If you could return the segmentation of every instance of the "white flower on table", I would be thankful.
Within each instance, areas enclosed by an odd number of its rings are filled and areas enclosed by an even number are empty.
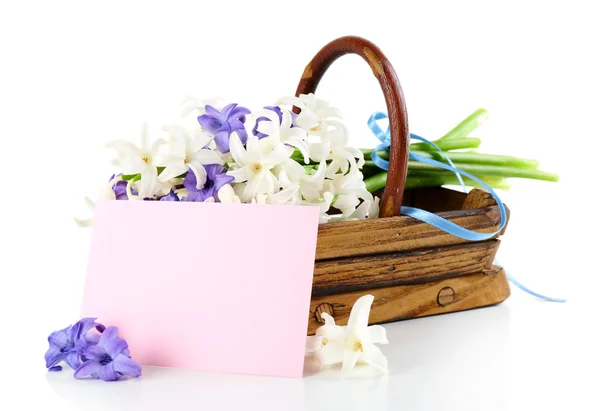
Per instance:
[[[259,140],[255,135],[249,135],[245,149],[238,135],[234,132],[231,136],[230,141],[230,147],[232,156],[235,162],[227,173],[227,175],[234,177],[236,183],[246,183],[243,193],[239,194],[236,192],[243,202],[248,202],[258,195],[265,194],[273,194],[279,187],[279,182],[271,170],[282,163],[292,155],[294,149],[279,142],[274,142],[270,136]]]
[[[138,184],[139,195],[141,198],[153,196],[159,187],[157,166],[159,146],[166,142],[161,139],[151,142],[147,123],[144,123],[142,128],[141,145],[139,148],[127,140],[118,140],[108,143],[107,147],[113,149],[117,152],[117,158],[112,162],[121,169],[123,174],[140,174],[141,178]]]
[[[206,182],[207,174],[203,165],[214,164],[222,165],[224,162],[217,152],[210,149],[206,148],[213,137],[203,131],[199,126],[192,131],[180,125],[172,125],[161,128],[170,134],[168,142],[164,144],[162,148],[166,149],[166,153],[163,158],[159,161],[159,165],[166,166],[157,179],[161,182],[166,182],[191,170],[196,177],[197,184],[197,188],[201,189]]]
[[[365,363],[373,366],[383,373],[387,373],[388,366],[386,357],[375,344],[388,344],[385,328],[379,325],[368,326],[370,310],[374,299],[373,295],[366,295],[359,298],[355,303],[351,311],[347,326],[338,326],[330,315],[326,313],[321,314],[326,324],[317,329],[315,338],[309,340],[309,346],[314,349],[317,357],[322,366],[332,365],[342,363],[342,376],[347,376],[357,363]]]

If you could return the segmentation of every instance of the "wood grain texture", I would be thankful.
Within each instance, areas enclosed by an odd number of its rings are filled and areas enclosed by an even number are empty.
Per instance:
[[[500,303],[510,296],[510,289],[507,278],[502,268],[495,266],[487,274],[481,273],[462,276],[414,285],[403,285],[371,289],[326,296],[312,296],[309,318],[308,334],[313,334],[320,325],[316,318],[317,307],[324,304],[331,310],[338,325],[346,325],[353,304],[362,295],[371,294],[375,297],[370,316],[370,324],[375,324],[453,312],[488,306]],[[443,289],[442,298],[438,303],[438,296]],[[453,291],[453,295],[447,288]]]
[[[316,261],[335,258],[404,251],[450,245],[463,244],[467,241],[444,232],[430,225],[408,216],[393,217],[325,224],[320,226],[317,240]],[[500,216],[498,206],[484,208],[450,211],[437,214],[468,229],[484,233],[494,232],[499,228]]]
[[[317,261],[315,265],[313,284],[313,295],[327,295],[344,292],[404,284],[413,284],[455,276],[477,273],[491,268],[495,255],[500,243],[498,239],[474,243],[455,246],[445,246],[398,253],[390,253]]]

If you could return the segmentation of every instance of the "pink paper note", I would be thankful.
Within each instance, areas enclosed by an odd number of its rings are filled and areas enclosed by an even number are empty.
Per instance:
[[[96,207],[88,270],[81,313],[83,317],[94,316],[102,324],[120,327],[119,335],[128,341],[132,357],[141,364],[225,372],[297,377],[302,375],[316,245],[319,212],[318,207],[265,205],[126,201],[104,201]]]

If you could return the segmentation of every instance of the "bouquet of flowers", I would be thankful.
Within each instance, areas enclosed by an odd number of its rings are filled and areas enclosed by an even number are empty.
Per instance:
[[[152,142],[147,124],[143,126],[141,147],[122,139],[107,144],[118,153],[114,163],[119,169],[99,195],[99,200],[130,200],[310,205],[320,207],[320,224],[332,221],[356,220],[379,217],[379,197],[373,196],[385,186],[387,175],[370,158],[375,155],[386,160],[390,154],[386,150],[360,149],[348,145],[349,136],[340,111],[312,94],[295,97],[283,97],[273,106],[267,106],[254,112],[235,103],[227,103],[219,99],[204,101],[191,98],[184,103],[181,118],[175,123],[158,127],[159,137]],[[460,168],[471,173],[495,188],[508,188],[505,177],[517,177],[556,181],[558,176],[538,170],[539,161],[465,151],[479,146],[481,140],[468,135],[487,118],[487,111],[480,108],[440,139],[434,141],[444,153],[437,152],[425,143],[411,144],[411,151],[431,158],[450,159]],[[456,183],[455,174],[410,160],[406,188],[430,187]],[[90,220],[76,220],[83,226],[91,224]],[[466,179],[465,185],[478,186],[476,182]],[[87,197],[88,204],[93,208],[95,203]]]
[[[120,170],[98,196],[102,200],[127,200],[313,205],[321,208],[321,222],[371,218],[378,217],[378,199],[367,190],[360,170],[365,162],[363,153],[359,149],[348,146],[348,132],[342,121],[339,110],[310,94],[279,99],[278,105],[266,107],[253,113],[248,109],[237,104],[224,104],[220,101],[208,103],[191,99],[185,104],[180,122],[160,127],[161,137],[151,142],[147,125],[143,127],[141,147],[124,140],[113,141],[107,145],[118,153],[114,163]],[[301,110],[298,115],[291,110],[292,105]]]

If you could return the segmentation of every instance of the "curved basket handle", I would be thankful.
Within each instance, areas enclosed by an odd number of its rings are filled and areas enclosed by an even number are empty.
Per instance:
[[[314,93],[322,77],[331,64],[340,57],[350,53],[359,55],[368,63],[379,82],[385,97],[389,119],[391,139],[389,168],[387,180],[380,208],[380,217],[398,216],[400,212],[407,172],[410,141],[406,108],[403,93],[397,76],[390,62],[376,45],[365,39],[353,36],[345,36],[337,39],[329,43],[318,52],[305,69],[296,91],[296,95]]]

